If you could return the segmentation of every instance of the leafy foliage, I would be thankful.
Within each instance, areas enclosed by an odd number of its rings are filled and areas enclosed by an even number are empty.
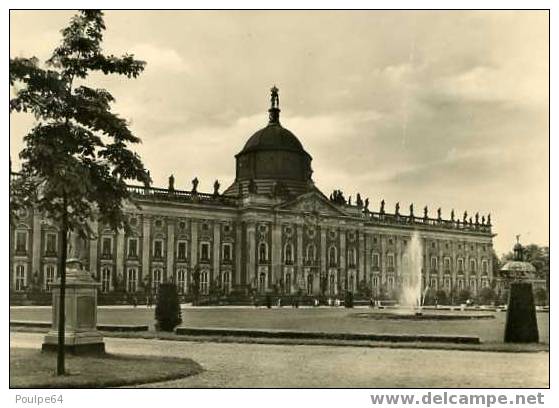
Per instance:
[[[173,331],[182,321],[178,292],[174,283],[163,283],[159,285],[157,300],[157,303],[155,311],[155,318],[157,322],[157,326],[158,330],[167,331]]]
[[[33,113],[38,123],[24,138],[25,146],[20,155],[22,166],[20,176],[12,184],[11,206],[15,209],[33,204],[40,211],[53,220],[62,220],[62,214],[66,214],[69,229],[75,230],[82,236],[91,236],[88,222],[95,214],[99,220],[115,229],[127,226],[123,211],[123,203],[129,196],[126,186],[126,180],[149,181],[149,176],[137,154],[129,150],[127,146],[141,141],[131,133],[126,121],[110,110],[115,99],[107,90],[88,87],[83,83],[90,73],[97,71],[134,78],[143,71],[145,63],[134,59],[132,55],[116,56],[102,54],[101,44],[105,28],[102,11],[86,10],[78,13],[62,31],[62,41],[43,68],[36,58],[10,58],[10,82],[16,95],[10,102],[10,111]]]

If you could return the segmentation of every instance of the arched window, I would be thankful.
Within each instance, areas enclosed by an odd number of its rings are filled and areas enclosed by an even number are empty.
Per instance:
[[[25,290],[26,284],[26,267],[24,264],[20,264],[15,266],[15,290],[19,292]]]
[[[291,243],[287,243],[285,246],[284,253],[284,259],[286,264],[292,264],[293,262],[293,246]]]
[[[186,269],[181,268],[177,270],[177,282],[179,293],[183,294],[186,293],[187,273]]]
[[[268,258],[268,249],[266,243],[263,242],[259,244],[259,262],[264,263],[262,262],[267,262]]]
[[[310,244],[307,246],[306,255],[306,260],[309,261],[314,261],[316,258],[316,248],[314,244]]]
[[[289,294],[291,293],[291,274],[289,273],[288,272],[285,276],[284,293]]]
[[[476,270],[476,261],[475,259],[471,259],[470,262],[470,272],[474,272],[475,274]]]
[[[156,292],[158,289],[163,277],[162,269],[158,268],[156,268],[152,270],[152,289]]]
[[[227,270],[225,273],[224,271],[222,275],[223,289],[226,294],[228,294],[230,290],[230,274]]]
[[[329,262],[330,266],[336,266],[337,264],[337,251],[336,247],[332,246],[329,249]]]
[[[108,266],[104,266],[101,270],[101,289],[102,293],[107,293],[110,291],[111,277],[111,268]]]

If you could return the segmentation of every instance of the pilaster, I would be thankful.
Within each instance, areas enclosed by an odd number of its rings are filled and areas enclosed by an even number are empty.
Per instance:
[[[213,255],[212,260],[213,266],[212,277],[212,281],[219,277],[220,271],[220,263],[221,255],[220,251],[221,243],[221,224],[218,222],[214,222],[213,241]]]
[[[39,278],[41,275],[40,260],[41,262],[41,217],[37,210],[33,210],[32,233],[32,258],[31,267],[27,274],[27,279],[29,283],[36,272]]]
[[[272,278],[272,284],[275,284],[278,279],[280,278],[281,274],[282,243],[281,240],[281,225],[276,221],[272,226],[272,233],[271,256]]]
[[[142,269],[141,275],[138,280],[143,281],[145,278],[150,276],[150,245],[151,239],[150,235],[151,219],[149,216],[144,215],[142,218]]]
[[[166,266],[166,282],[175,282],[174,275],[175,275],[174,270],[175,244],[175,224],[173,219],[167,219],[167,235]]]

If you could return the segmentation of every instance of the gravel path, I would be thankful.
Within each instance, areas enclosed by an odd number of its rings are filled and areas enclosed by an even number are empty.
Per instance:
[[[549,354],[545,352],[529,353],[478,352],[462,351],[369,348],[322,346],[302,346],[181,342],[154,340],[105,338],[107,350],[112,353],[189,357],[202,365],[206,371],[199,375],[185,379],[149,385],[149,387],[176,387],[181,388],[214,387],[350,387],[378,388],[397,387],[548,387],[548,364]],[[10,335],[10,347],[32,347],[39,348],[42,341],[43,334],[17,332]]]

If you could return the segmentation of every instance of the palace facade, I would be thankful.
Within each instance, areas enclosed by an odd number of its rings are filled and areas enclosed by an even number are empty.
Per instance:
[[[116,291],[142,294],[167,281],[174,281],[182,293],[188,296],[194,281],[199,282],[200,293],[207,294],[215,288],[221,293],[244,292],[337,296],[347,291],[358,292],[367,289],[375,296],[395,297],[406,278],[407,249],[414,231],[418,231],[423,251],[422,286],[447,292],[467,290],[473,295],[493,282],[491,219],[484,216],[454,218],[454,210],[450,219],[442,219],[440,208],[435,217],[430,217],[426,207],[419,216],[413,214],[413,204],[406,214],[401,214],[397,203],[394,212],[387,212],[383,201],[377,211],[370,210],[368,199],[364,201],[359,196],[353,204],[338,189],[328,197],[315,186],[312,177],[312,158],[295,135],[280,124],[279,99],[277,89],[273,87],[268,125],[252,135],[236,157],[236,176],[233,184],[220,193],[217,181],[213,193],[197,192],[198,180],[193,180],[191,191],[175,190],[172,175],[167,188],[147,186],[129,186],[135,205],[130,202],[127,208],[132,233],[116,232],[93,222],[98,233],[97,239],[88,241],[84,264],[101,284],[100,291],[107,294]],[[15,296],[32,288],[48,292],[50,284],[56,277],[59,242],[57,227],[30,208],[21,214],[17,224],[11,227],[10,264],[10,291]]]

